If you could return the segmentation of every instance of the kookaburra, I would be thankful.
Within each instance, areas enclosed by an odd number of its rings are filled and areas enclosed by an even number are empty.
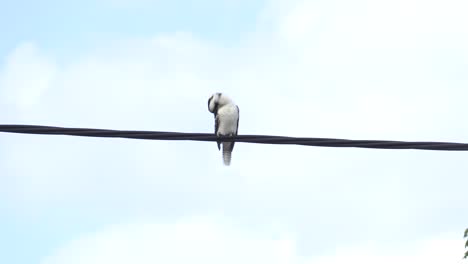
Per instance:
[[[215,93],[209,98],[208,103],[208,110],[214,114],[215,124],[215,136],[233,136],[237,135],[238,131],[239,117],[239,109],[237,105],[228,97],[222,93]],[[231,162],[231,154],[233,150],[235,142],[223,142],[217,141],[218,149],[219,151],[222,143],[222,153],[224,165],[229,166]]]

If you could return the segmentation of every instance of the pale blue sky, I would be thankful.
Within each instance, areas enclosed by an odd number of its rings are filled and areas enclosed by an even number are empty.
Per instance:
[[[200,1],[195,5],[190,1],[101,0],[71,3],[46,1],[40,3],[20,1],[0,4],[0,104],[3,123],[166,131],[213,132],[213,119],[205,106],[211,93],[220,91],[229,94],[241,108],[240,133],[360,139],[419,140],[468,142],[468,123],[464,122],[468,82],[468,5],[465,0],[325,1],[276,0],[254,1]],[[172,263],[188,263],[185,257],[199,263],[250,263],[335,264],[356,261],[363,263],[458,263],[463,253],[462,231],[467,227],[466,194],[468,152],[343,149],[237,144],[231,167],[224,167],[215,143],[197,142],[175,142],[4,134],[0,135],[0,263]]]
[[[91,48],[95,45],[115,38],[142,37],[152,36],[158,33],[162,33],[178,31],[187,31],[192,32],[201,37],[214,40],[228,45],[232,42],[238,42],[241,35],[252,29],[256,22],[257,15],[262,6],[263,1],[234,1],[233,2],[204,0],[195,2],[191,1],[126,1],[103,0],[93,1],[58,1],[48,0],[39,2],[23,1],[6,1],[1,4],[0,17],[0,29],[2,33],[2,40],[0,44],[0,54],[4,55],[13,49],[20,41],[36,41],[46,52],[65,56]]]

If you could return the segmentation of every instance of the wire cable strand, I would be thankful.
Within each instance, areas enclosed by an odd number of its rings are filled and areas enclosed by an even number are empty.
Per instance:
[[[261,135],[238,135],[233,137],[223,136],[218,137],[213,134],[205,133],[192,133],[172,132],[150,131],[117,130],[103,129],[77,128],[56,127],[52,126],[23,125],[0,125],[0,132],[11,133],[33,134],[46,135],[67,135],[72,136],[95,137],[125,138],[132,139],[159,140],[179,140],[202,141],[232,141],[248,143],[269,144],[289,144],[322,147],[345,147],[381,149],[411,149],[428,150],[451,151],[468,151],[468,143],[439,142],[411,142],[399,141],[377,140],[356,140],[325,138],[310,138]]]

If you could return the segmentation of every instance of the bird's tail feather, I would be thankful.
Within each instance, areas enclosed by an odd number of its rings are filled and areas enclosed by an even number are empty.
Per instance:
[[[231,157],[233,146],[232,142],[223,142],[222,145],[223,145],[223,149],[222,152],[224,165],[229,166],[231,162]]]

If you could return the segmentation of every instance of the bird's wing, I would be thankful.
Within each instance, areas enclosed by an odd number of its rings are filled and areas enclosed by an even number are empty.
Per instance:
[[[236,132],[236,136],[238,134],[239,122],[240,116],[239,107],[236,105],[238,117],[237,121]]]
[[[238,117],[237,122],[236,131],[235,135],[238,135],[239,122],[240,116],[239,107],[236,105]],[[232,142],[232,147],[231,151],[233,150],[235,143],[235,141]]]
[[[217,137],[218,133],[220,123],[219,116],[219,115],[215,114],[215,134]],[[221,142],[219,141],[217,141],[218,150],[220,150],[220,146]]]

